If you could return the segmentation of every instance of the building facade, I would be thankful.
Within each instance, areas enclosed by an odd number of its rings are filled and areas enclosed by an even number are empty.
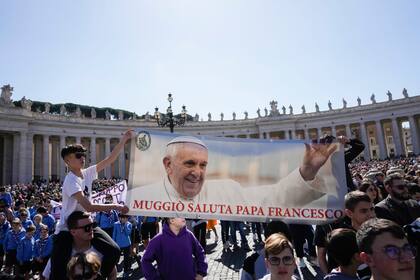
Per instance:
[[[222,137],[279,139],[304,139],[308,141],[329,133],[334,136],[344,135],[361,139],[367,146],[362,156],[367,160],[415,154],[420,154],[419,131],[420,107],[420,96],[409,97],[405,93],[403,98],[381,102],[374,101],[370,104],[347,107],[345,103],[341,109],[332,109],[330,105],[328,110],[307,113],[302,107],[302,113],[294,114],[292,107],[287,113],[284,107],[281,113],[277,108],[277,102],[271,102],[271,111],[266,110],[263,117],[258,110],[258,117],[241,119],[212,121],[200,121],[196,118],[177,128],[176,133]],[[4,85],[0,102],[0,185],[22,182],[28,182],[34,179],[61,180],[65,176],[66,168],[60,156],[61,147],[74,143],[82,143],[88,150],[87,164],[91,165],[101,160],[110,153],[121,137],[123,131],[127,128],[141,128],[153,130],[169,130],[165,128],[159,128],[152,116],[140,120],[124,118],[122,114],[115,120],[108,115],[104,118],[84,117],[79,109],[70,114],[66,112],[66,108],[61,108],[60,113],[50,113],[46,102],[44,111],[34,111],[30,100],[22,99],[19,106],[14,105],[11,99],[11,88]],[[128,177],[130,146],[126,145],[125,152],[121,154],[117,161],[99,175],[101,177]]]

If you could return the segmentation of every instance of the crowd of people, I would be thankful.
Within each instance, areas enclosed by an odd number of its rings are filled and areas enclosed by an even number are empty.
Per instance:
[[[133,261],[136,261],[146,279],[201,279],[207,275],[206,244],[208,235],[214,233],[214,243],[223,242],[223,250],[251,250],[244,228],[249,226],[256,250],[246,258],[240,273],[242,279],[302,279],[299,269],[309,263],[329,280],[352,279],[420,279],[417,251],[420,243],[420,161],[417,157],[369,161],[356,160],[357,155],[363,150],[363,143],[355,139],[338,139],[350,147],[346,152],[346,172],[349,191],[345,197],[345,216],[329,224],[316,226],[284,223],[278,220],[263,223],[234,221],[194,220],[175,218],[127,216],[128,207],[113,203],[112,196],[107,196],[104,204],[92,204],[88,199],[93,192],[99,192],[117,183],[118,179],[97,179],[98,172],[113,162],[132,133],[128,130],[109,157],[96,165],[83,169],[87,151],[80,145],[72,145],[62,149],[62,157],[70,171],[63,183],[38,181],[30,184],[19,184],[0,187],[0,267],[4,273],[2,277],[13,279],[116,279],[117,273],[116,265],[123,255],[122,269],[124,279],[129,277]]]

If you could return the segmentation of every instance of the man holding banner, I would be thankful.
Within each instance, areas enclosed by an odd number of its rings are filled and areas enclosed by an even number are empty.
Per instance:
[[[143,151],[138,157],[134,156],[134,172],[130,175],[128,201],[131,212],[158,215],[177,215],[181,213],[185,216],[194,218],[203,217],[216,217],[234,220],[245,215],[259,219],[276,216],[276,212],[282,211],[281,207],[303,207],[321,198],[327,194],[338,197],[338,186],[345,186],[345,182],[338,183],[339,178],[332,176],[332,170],[325,176],[325,169],[322,176],[318,176],[318,172],[330,158],[339,146],[335,144],[305,144],[303,159],[297,168],[271,184],[250,184],[246,186],[240,183],[241,177],[256,173],[255,177],[263,177],[257,172],[264,173],[264,169],[255,164],[246,170],[233,175],[236,165],[243,164],[234,161],[235,165],[231,164],[228,176],[224,175],[223,165],[226,165],[226,156],[214,153],[212,157],[220,166],[212,167],[210,180],[205,180],[208,167],[211,162],[209,158],[209,147],[202,141],[192,136],[179,136],[167,142],[163,160],[164,174],[162,179],[151,184],[143,184],[144,180],[136,179],[142,175],[137,173],[139,169],[137,163],[142,167],[142,160],[148,160],[148,151]],[[342,153],[333,160],[344,176],[344,160]],[[221,145],[233,145],[229,143],[216,143],[209,141],[213,151],[220,151]],[[264,157],[257,153],[251,160],[260,160],[260,165],[264,165]],[[321,207],[317,206],[307,211],[312,212],[327,206],[328,200],[324,201]],[[259,146],[266,148],[258,143],[251,146],[251,150]],[[157,137],[155,142],[163,141]],[[149,152],[155,155],[156,151]],[[153,173],[147,175],[152,177]],[[231,177],[240,178],[236,180]],[[328,164],[330,169],[332,164]]]

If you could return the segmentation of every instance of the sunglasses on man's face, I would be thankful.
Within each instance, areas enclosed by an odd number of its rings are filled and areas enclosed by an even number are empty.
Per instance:
[[[95,221],[94,223],[92,223],[82,226],[74,228],[77,229],[84,229],[85,232],[90,232],[95,228],[96,228],[97,225]]]
[[[75,157],[78,159],[82,158],[80,157],[85,157],[86,159],[86,153],[78,152],[76,154],[75,152]]]
[[[294,257],[292,256],[285,256],[281,258],[277,257],[270,257],[268,258],[268,262],[272,265],[278,265],[282,262],[285,265],[292,265],[294,261]]]

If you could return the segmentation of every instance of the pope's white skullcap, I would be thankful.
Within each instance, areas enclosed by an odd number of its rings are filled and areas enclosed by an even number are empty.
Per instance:
[[[180,136],[176,137],[167,143],[167,147],[168,146],[172,144],[179,143],[192,143],[197,144],[202,146],[206,149],[208,149],[207,147],[202,141],[195,137],[191,136]]]

